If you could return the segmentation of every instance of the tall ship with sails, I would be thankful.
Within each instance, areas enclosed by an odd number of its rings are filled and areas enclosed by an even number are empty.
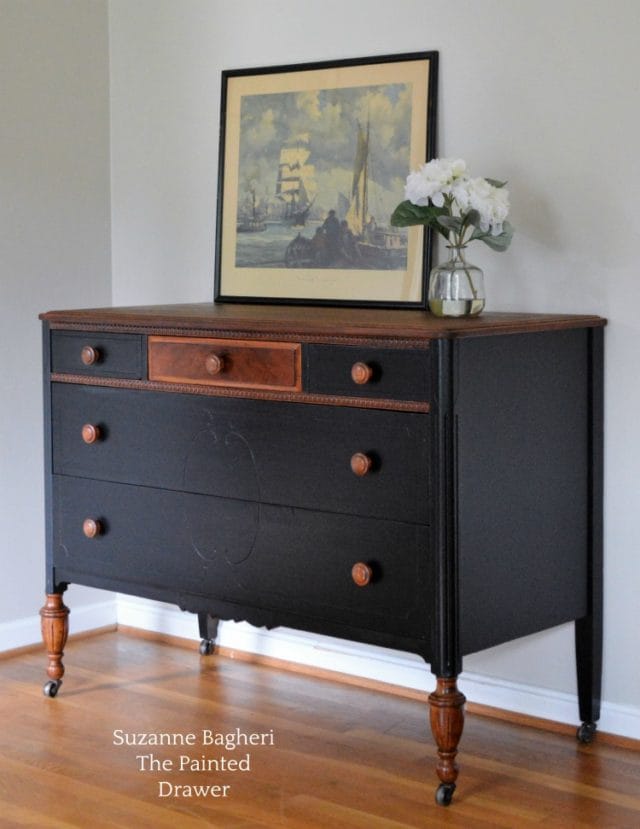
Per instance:
[[[284,260],[285,266],[293,268],[322,267],[361,269],[402,270],[407,267],[407,231],[378,224],[370,211],[371,196],[375,194],[370,166],[370,134],[369,123],[365,128],[358,122],[351,192],[348,196],[337,193],[337,210],[330,209],[322,226],[318,227],[312,239],[300,233],[287,245]],[[303,155],[304,161],[296,161],[299,170],[305,165],[308,155]],[[291,181],[300,177],[291,175]],[[300,192],[300,187],[295,185],[296,192]],[[385,212],[383,207],[378,215]]]
[[[357,145],[354,166],[351,195],[345,217],[349,229],[355,238],[357,251],[364,264],[375,267],[390,268],[406,268],[407,239],[406,233],[398,229],[378,225],[370,210],[370,191],[371,179],[369,142],[370,130],[368,122],[365,129],[358,123]]]
[[[317,188],[315,178],[315,166],[308,163],[311,154],[309,146],[310,138],[308,132],[297,136],[281,148],[279,159],[276,187],[276,197],[282,202],[283,208],[281,216],[282,221],[293,226],[300,227],[305,225],[315,198]]]

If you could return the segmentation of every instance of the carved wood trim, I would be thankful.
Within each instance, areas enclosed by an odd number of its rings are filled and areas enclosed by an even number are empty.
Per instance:
[[[66,383],[138,390],[142,390],[254,399],[301,403],[319,405],[342,406],[359,408],[426,413],[430,413],[430,403],[419,401],[403,401],[372,398],[343,397],[326,395],[290,392],[272,392],[250,389],[244,389],[150,381],[134,380],[54,373],[50,376],[52,382]]]
[[[254,329],[231,330],[216,328],[162,327],[161,326],[105,323],[50,322],[50,330],[61,330],[115,333],[130,333],[154,336],[183,336],[188,332],[188,336],[227,339],[265,340],[267,336],[276,336],[279,341],[360,346],[399,349],[409,348],[423,350],[429,350],[432,339],[399,338],[394,335],[385,336],[381,334],[352,336],[346,335],[329,335],[274,331],[265,331]]]

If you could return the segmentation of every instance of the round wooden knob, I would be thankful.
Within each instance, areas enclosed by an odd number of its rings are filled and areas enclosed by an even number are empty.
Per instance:
[[[371,366],[363,362],[357,362],[352,366],[351,375],[353,382],[359,385],[363,385],[367,383],[371,380],[373,374],[373,370]]]
[[[80,357],[83,364],[88,366],[99,362],[100,358],[100,352],[97,348],[87,345],[82,348]]]
[[[353,565],[351,572],[352,579],[355,584],[360,587],[367,586],[371,581],[373,573],[372,568],[367,564],[363,562],[358,562]]]
[[[371,469],[373,463],[372,458],[365,454],[357,451],[351,458],[350,464],[352,472],[359,477],[365,476]]]
[[[98,520],[90,518],[86,518],[83,523],[83,533],[87,538],[92,539],[98,536],[102,533],[103,529],[101,522]]]
[[[82,437],[83,441],[87,444],[92,444],[100,440],[102,436],[101,430],[99,425],[87,424],[83,425],[82,430]]]
[[[224,371],[225,365],[224,357],[211,352],[206,358],[205,363],[205,368],[208,373],[213,376],[220,374]]]

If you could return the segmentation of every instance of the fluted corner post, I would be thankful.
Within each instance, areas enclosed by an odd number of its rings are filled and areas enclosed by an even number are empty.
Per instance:
[[[438,677],[435,691],[429,697],[431,729],[438,748],[438,758],[436,770],[441,783],[436,792],[436,802],[441,805],[449,805],[456,787],[455,782],[458,775],[458,766],[456,762],[457,749],[463,730],[465,696],[457,689],[457,677],[450,678]]]
[[[42,636],[48,657],[47,673],[49,680],[44,686],[43,691],[46,696],[55,697],[61,684],[64,673],[64,666],[62,662],[63,651],[68,637],[68,621],[69,609],[63,604],[62,593],[47,594],[45,603],[40,611]]]

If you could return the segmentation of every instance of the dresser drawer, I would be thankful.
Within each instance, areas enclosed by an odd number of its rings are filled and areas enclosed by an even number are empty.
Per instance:
[[[53,471],[57,473],[312,509],[428,524],[429,418],[427,414],[383,411],[96,387],[55,382],[52,387]]]
[[[145,340],[141,335],[131,334],[106,334],[91,332],[78,332],[52,331],[51,336],[51,372],[58,373],[132,379],[144,378],[146,363],[143,346]]]
[[[350,516],[328,516],[323,513],[192,494],[54,476],[54,564],[58,577],[82,582],[82,575],[206,596],[219,601],[323,619],[360,628],[415,635],[417,630],[426,632],[430,576],[426,527]],[[371,583],[361,588],[355,585],[350,571],[359,559],[372,569]],[[99,523],[98,533],[88,539],[82,529],[87,518]]]
[[[158,381],[279,391],[299,391],[301,387],[301,344],[264,341],[244,341],[229,339],[164,337],[149,337],[148,344],[149,379]]]
[[[311,344],[305,346],[304,377],[305,392],[338,396],[421,401],[430,402],[430,350],[409,350]]]

